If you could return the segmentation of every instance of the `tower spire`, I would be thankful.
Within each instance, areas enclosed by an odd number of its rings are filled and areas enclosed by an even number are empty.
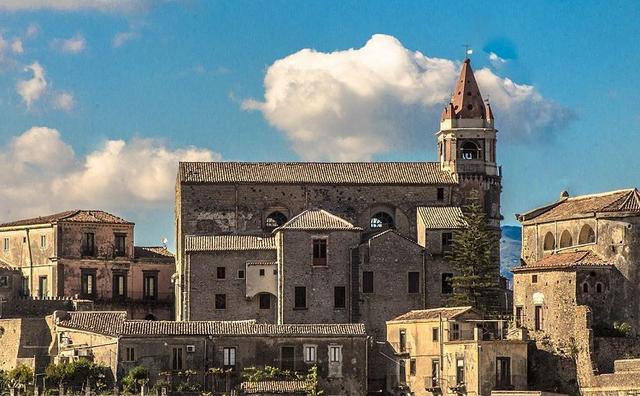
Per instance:
[[[486,119],[486,113],[485,104],[483,100],[472,69],[470,63],[470,59],[466,58],[463,63],[459,77],[452,95],[451,102],[453,106],[453,114],[451,118],[464,119],[474,119],[472,118]]]

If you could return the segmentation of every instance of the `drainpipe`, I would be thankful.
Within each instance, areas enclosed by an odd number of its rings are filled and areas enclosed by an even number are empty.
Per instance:
[[[28,227],[25,231],[26,233],[26,237],[25,235],[27,246],[29,262],[30,280],[30,293],[34,290],[33,285],[34,280],[33,277],[33,266],[32,253],[30,243],[30,239],[29,230]]]
[[[439,350],[440,360],[438,378],[438,384],[441,389],[442,389],[442,382],[444,365],[443,348],[443,337],[444,337],[442,317],[442,313],[438,313],[439,323]]]

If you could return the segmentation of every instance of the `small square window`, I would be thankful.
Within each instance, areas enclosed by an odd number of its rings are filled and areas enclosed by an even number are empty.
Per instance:
[[[240,279],[244,279],[245,277],[245,270],[238,270],[237,274],[237,278]]]
[[[215,297],[215,309],[226,309],[226,294],[216,294]]]
[[[265,269],[259,269],[259,276],[265,276]]]
[[[277,269],[274,269],[273,271],[273,275],[277,275]]]
[[[536,274],[532,275],[531,280],[532,283],[537,283],[538,281],[538,275],[534,275]]]
[[[217,274],[217,279],[225,279],[226,277],[226,267],[217,267],[216,276]]]

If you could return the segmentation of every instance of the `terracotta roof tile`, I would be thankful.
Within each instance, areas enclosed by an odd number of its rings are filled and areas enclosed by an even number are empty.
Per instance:
[[[325,163],[313,162],[295,162],[291,163],[281,162],[251,163],[241,162],[180,162],[179,167],[179,179],[181,183],[265,183],[288,184],[349,184],[353,185],[382,184],[456,184],[453,176],[447,172],[440,169],[440,164],[436,162],[350,162]]]
[[[58,318],[57,325],[62,327],[102,334],[112,336],[118,336],[122,331],[123,325],[127,317],[127,313],[123,311],[94,311],[62,312],[58,311],[54,314]]]
[[[522,222],[535,220],[537,222],[545,222],[577,217],[593,216],[598,213],[625,212],[640,213],[640,194],[637,189],[626,189],[621,190],[589,195],[564,198],[554,203],[518,216],[518,220]]]
[[[527,265],[523,265],[512,269],[513,272],[537,269],[559,269],[586,266],[612,266],[612,264],[607,262],[595,253],[591,251],[571,251],[552,254],[547,256],[542,259]]]
[[[100,210],[71,210],[50,215],[26,219],[0,224],[0,227],[24,226],[31,225],[64,222],[98,223],[119,224],[134,224],[119,217]]]
[[[170,252],[166,247],[162,246],[153,246],[149,247],[143,246],[134,246],[134,257],[137,259],[151,259],[172,260],[175,258],[173,253]]]
[[[301,393],[306,395],[310,385],[308,382],[301,380],[277,380],[275,381],[242,382],[240,388],[241,392],[245,394],[261,394],[265,393],[274,394]]]
[[[452,95],[450,103],[442,114],[442,119],[448,118],[467,119],[482,119],[487,118],[487,107],[483,100],[472,69],[470,63],[470,59],[465,59],[462,65],[461,71]],[[491,119],[493,115],[491,112]]]
[[[418,207],[417,212],[425,225],[426,228],[431,229],[458,229],[463,228],[466,223],[464,222],[463,217],[462,208],[455,206],[430,206],[428,207]]]
[[[260,250],[275,250],[276,248],[274,237],[268,236],[236,235],[206,235],[200,236],[188,235],[185,239],[185,250],[193,252],[198,251],[217,251]]]
[[[462,307],[437,308],[421,310],[413,310],[399,316],[391,320],[392,321],[428,320],[437,320],[440,316],[444,319],[452,319],[462,314],[473,311],[473,307],[469,306]]]
[[[362,230],[362,229],[343,219],[322,209],[308,209],[295,216],[290,220],[273,231],[280,230]]]

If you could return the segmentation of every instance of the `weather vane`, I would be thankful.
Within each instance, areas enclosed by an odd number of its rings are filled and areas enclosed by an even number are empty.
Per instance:
[[[463,58],[467,59],[473,52],[473,51],[469,45],[468,44],[464,44],[463,46],[465,49],[465,57]]]

